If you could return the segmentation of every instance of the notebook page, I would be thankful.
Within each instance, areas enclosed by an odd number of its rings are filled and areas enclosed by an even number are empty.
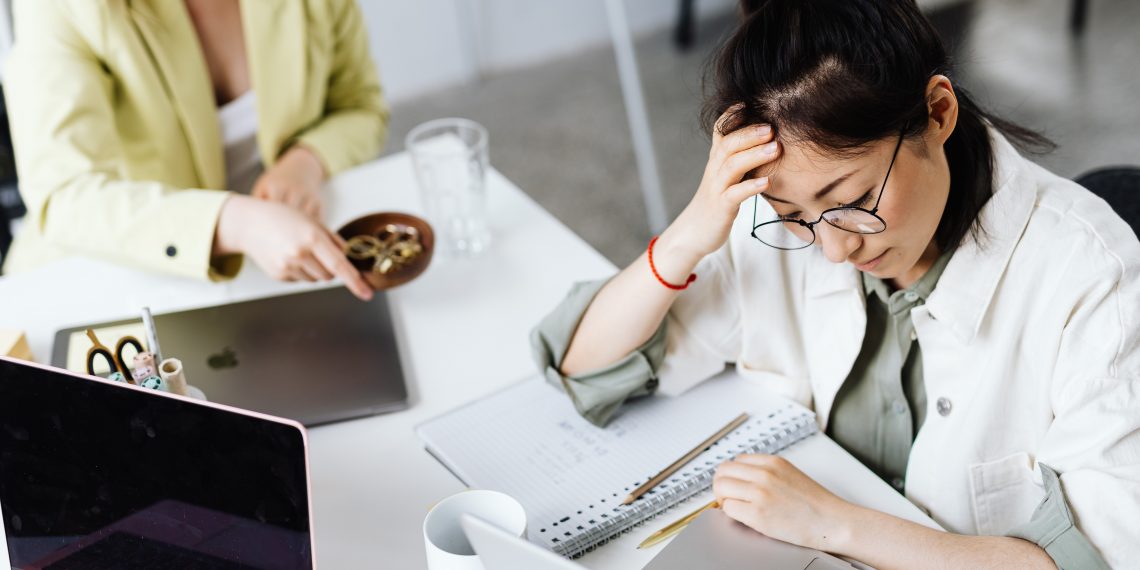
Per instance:
[[[527,510],[529,539],[570,556],[607,538],[594,531],[596,527],[623,530],[686,497],[675,497],[686,477],[708,470],[766,435],[782,414],[811,414],[806,409],[754,389],[732,373],[708,381],[678,398],[659,396],[631,401],[606,428],[597,428],[578,416],[567,396],[536,377],[421,425],[417,431],[432,451],[470,486],[502,491],[517,498]],[[681,470],[668,481],[629,507],[620,507],[621,500],[632,490],[743,412],[751,413],[749,421]]]

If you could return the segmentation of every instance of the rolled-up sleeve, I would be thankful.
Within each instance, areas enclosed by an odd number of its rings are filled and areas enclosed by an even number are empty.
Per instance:
[[[613,416],[623,403],[632,398],[651,394],[657,388],[657,371],[665,357],[667,324],[663,322],[649,340],[616,363],[600,369],[573,376],[562,375],[560,368],[570,343],[585,312],[599,291],[608,281],[602,280],[576,284],[561,303],[534,328],[531,334],[531,344],[534,358],[547,381],[564,390],[569,395],[578,413],[595,425],[604,426]]]
[[[1103,558],[1076,525],[1062,490],[1057,472],[1047,465],[1039,463],[1046,495],[1027,522],[1009,532],[1009,536],[1023,539],[1034,543],[1044,549],[1060,570],[1093,570],[1109,568]]]

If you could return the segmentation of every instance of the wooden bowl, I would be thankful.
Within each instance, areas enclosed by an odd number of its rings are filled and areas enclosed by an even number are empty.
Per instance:
[[[397,267],[390,272],[385,274],[373,271],[373,260],[348,258],[374,290],[386,290],[406,283],[421,274],[429,266],[434,250],[434,234],[431,226],[424,220],[413,215],[395,212],[382,212],[367,215],[348,222],[337,231],[338,235],[346,241],[358,235],[376,236],[383,232],[388,225],[404,226],[414,228],[419,233],[419,241],[423,249],[422,253],[407,265]]]

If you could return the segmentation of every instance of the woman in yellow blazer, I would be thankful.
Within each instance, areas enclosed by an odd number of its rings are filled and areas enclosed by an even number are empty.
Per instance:
[[[70,254],[89,255],[158,271],[217,280],[236,275],[244,253],[276,279],[324,280],[339,276],[358,297],[368,298],[371,291],[341,253],[339,238],[318,223],[322,180],[377,155],[385,137],[388,113],[367,47],[367,37],[358,6],[349,0],[16,0],[13,11],[16,41],[8,63],[5,85],[21,191],[29,210],[25,226],[14,242],[4,269],[14,273]],[[265,168],[248,195],[229,192],[218,108],[244,95],[250,98],[257,130],[255,156]]]

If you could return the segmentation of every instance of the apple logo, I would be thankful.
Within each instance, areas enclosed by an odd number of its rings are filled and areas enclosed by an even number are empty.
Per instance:
[[[211,369],[218,370],[229,368],[234,368],[238,366],[239,362],[236,357],[236,353],[231,348],[227,346],[219,353],[210,355],[207,360],[207,364]]]

